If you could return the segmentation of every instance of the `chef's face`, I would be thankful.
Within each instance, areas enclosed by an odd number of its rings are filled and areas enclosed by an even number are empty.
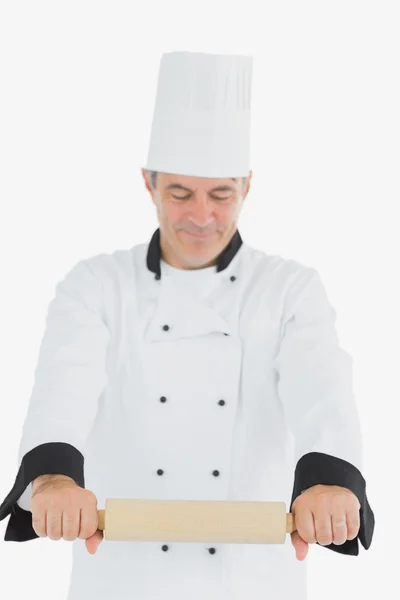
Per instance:
[[[252,172],[250,172],[245,186],[242,178],[208,178],[161,173],[157,174],[156,188],[152,188],[146,170],[142,169],[144,180],[157,210],[160,227],[160,242],[163,259],[174,267],[185,269],[198,269],[216,264],[219,255],[230,241],[236,230],[238,218],[245,198],[249,190]]]

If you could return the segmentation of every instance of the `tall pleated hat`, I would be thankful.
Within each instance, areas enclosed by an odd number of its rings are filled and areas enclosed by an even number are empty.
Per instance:
[[[216,178],[246,177],[249,173],[250,117],[252,73],[253,60],[252,56],[214,54],[183,51],[163,53],[160,62],[156,95],[146,169],[160,172],[192,176]]]

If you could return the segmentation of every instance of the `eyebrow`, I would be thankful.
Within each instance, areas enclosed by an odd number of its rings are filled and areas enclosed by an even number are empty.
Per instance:
[[[194,191],[180,184],[172,184],[166,187],[167,190],[178,189],[190,192]],[[222,185],[224,186],[219,186],[212,189],[212,191],[222,191],[232,190],[236,189],[232,186],[226,185]],[[230,178],[234,181],[237,182],[237,178]]]

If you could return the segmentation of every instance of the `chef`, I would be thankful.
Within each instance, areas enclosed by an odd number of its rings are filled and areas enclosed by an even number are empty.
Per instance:
[[[298,526],[284,544],[237,544],[172,543],[167,540],[126,542],[103,541],[94,555],[88,553],[82,540],[73,541],[73,562],[68,600],[173,600],[269,600],[307,599],[305,558],[310,544],[351,556],[359,555],[359,542],[368,550],[374,530],[374,515],[368,502],[362,463],[362,439],[352,385],[352,358],[338,345],[335,316],[317,269],[251,247],[241,238],[237,221],[250,187],[249,144],[252,57],[171,51],[162,55],[147,165],[142,174],[157,212],[159,226],[147,243],[79,260],[58,284],[49,308],[19,453],[19,468],[14,485],[0,507],[0,520],[10,515],[4,540],[25,541],[37,538],[29,509],[33,479],[43,474],[62,473],[95,494],[101,509],[108,498],[252,501],[285,501]]]

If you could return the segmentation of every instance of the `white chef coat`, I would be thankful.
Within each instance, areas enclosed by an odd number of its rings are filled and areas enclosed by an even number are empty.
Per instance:
[[[32,480],[42,473],[64,473],[94,492],[102,509],[107,498],[285,501],[288,509],[302,490],[318,483],[342,485],[354,491],[360,500],[361,527],[359,537],[342,545],[324,547],[345,554],[358,554],[358,539],[369,548],[375,519],[368,503],[362,471],[362,445],[359,421],[352,386],[352,358],[339,345],[335,325],[336,316],[317,271],[294,260],[268,254],[243,242],[238,230],[214,267],[190,271],[178,269],[164,262],[160,256],[159,229],[149,242],[77,262],[60,282],[50,306],[19,452],[20,468],[14,486],[0,507],[0,519],[11,513],[5,537],[7,541],[25,541],[37,537],[32,528],[29,507]],[[73,563],[68,600],[95,598],[102,600],[201,600],[286,600],[306,600],[306,562],[296,560],[289,534],[284,545],[226,544],[103,541],[95,555],[89,555],[82,540],[73,541]]]

